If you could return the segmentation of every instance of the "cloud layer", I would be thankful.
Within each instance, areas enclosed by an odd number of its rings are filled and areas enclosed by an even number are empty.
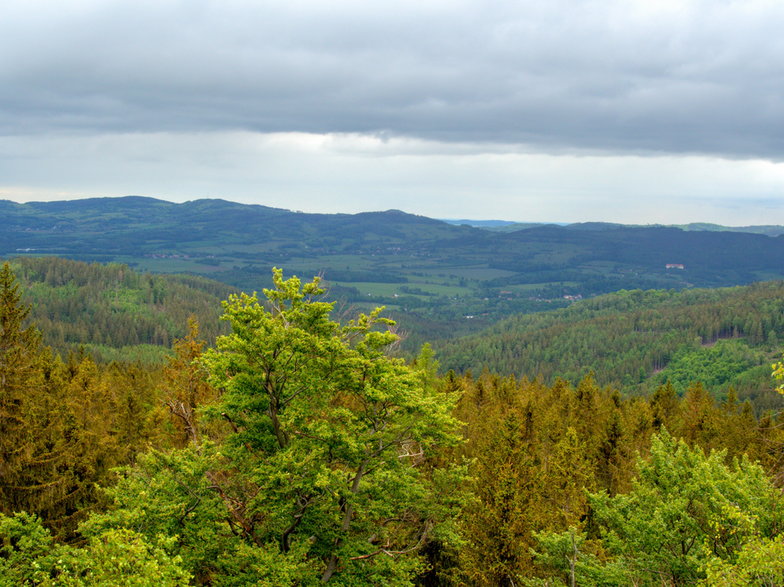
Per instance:
[[[259,2],[226,1],[164,2],[12,2],[0,21],[2,128],[5,133],[68,131],[173,131],[246,130],[261,132],[385,133],[438,140],[524,143],[548,149],[586,149],[708,153],[731,157],[782,158],[784,135],[784,4],[773,2],[552,1],[548,2]]]
[[[452,0],[377,2],[362,1],[138,0],[11,0],[0,6],[0,171],[16,169],[10,160],[25,150],[47,170],[68,167],[67,158],[57,156],[56,145],[86,152],[101,141],[125,145],[116,152],[117,166],[135,139],[151,179],[172,154],[149,152],[167,135],[181,152],[174,159],[189,159],[188,144],[235,137],[227,151],[249,160],[257,155],[251,135],[298,137],[296,161],[335,136],[328,150],[353,151],[352,157],[397,157],[401,148],[433,163],[432,156],[464,157],[505,153],[516,157],[557,156],[567,169],[571,157],[680,157],[781,162],[784,154],[784,3],[761,0],[602,0],[500,1]],[[782,185],[777,169],[774,182],[754,177],[750,183],[768,186],[752,196],[774,198]],[[33,185],[32,179],[6,177],[6,186]],[[738,177],[751,168],[735,167]]]

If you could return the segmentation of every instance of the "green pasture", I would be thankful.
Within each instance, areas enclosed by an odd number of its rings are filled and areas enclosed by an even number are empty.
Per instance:
[[[610,261],[591,261],[581,265],[581,269],[587,272],[595,272],[601,275],[609,275],[618,273],[619,268],[618,263]]]
[[[451,275],[455,277],[476,280],[489,280],[499,278],[508,277],[516,274],[514,271],[492,268],[485,266],[472,266],[470,267],[449,267],[448,270]]]
[[[336,281],[331,283],[347,287],[354,287],[363,294],[368,294],[371,296],[388,297],[392,297],[396,294],[400,296],[411,296],[425,298],[431,297],[415,293],[406,292],[400,289],[407,287],[424,291],[437,296],[456,297],[472,295],[473,291],[470,288],[453,285],[410,281],[404,284],[394,283],[358,282]]]
[[[563,282],[546,282],[526,284],[522,284],[506,285],[499,289],[506,291],[510,291],[519,295],[529,294],[537,292],[544,288],[555,286],[560,287],[578,287],[580,282],[570,281],[565,281]]]
[[[228,267],[216,265],[208,265],[196,262],[192,259],[172,258],[129,257],[117,256],[116,261],[131,266],[140,271],[144,271],[158,273],[194,273],[208,275],[226,271]]]

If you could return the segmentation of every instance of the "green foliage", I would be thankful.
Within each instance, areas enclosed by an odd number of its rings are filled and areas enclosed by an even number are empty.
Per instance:
[[[148,542],[138,533],[125,529],[112,529],[91,538],[82,549],[58,545],[36,517],[21,513],[11,517],[0,514],[0,585],[85,586],[135,586],[142,587],[162,585],[168,587],[173,587],[186,584],[191,577],[179,567],[179,557],[172,557],[167,554],[173,540],[160,537],[155,542]]]
[[[749,347],[745,341],[735,340],[719,340],[713,346],[693,348],[685,347],[676,352],[665,369],[656,377],[662,384],[668,380],[682,393],[693,382],[699,381],[709,389],[719,390],[752,368],[767,363],[765,354]]]
[[[216,567],[219,571],[212,584],[224,587],[243,587],[247,585],[257,585],[261,587],[278,587],[306,585],[315,585],[314,574],[316,570],[307,558],[308,544],[304,542],[293,546],[287,553],[281,553],[277,543],[252,545],[237,539],[232,545],[232,548],[222,552],[216,562]]]
[[[628,577],[620,567],[612,563],[604,563],[596,551],[597,547],[595,541],[587,540],[587,534],[571,526],[566,532],[554,533],[535,533],[537,545],[533,552],[539,572],[547,578],[529,578],[523,581],[523,585],[538,586],[552,585],[555,580],[560,585],[586,585],[612,587],[628,583]]]
[[[772,374],[775,379],[780,380],[784,380],[784,364],[783,360],[775,363],[771,366],[773,372]],[[780,393],[784,394],[784,383],[778,385],[777,389]]]
[[[706,563],[706,585],[747,586],[772,586],[784,584],[784,535],[780,534],[774,538],[754,537],[744,544],[738,552],[736,561],[729,561],[715,557]]]
[[[7,516],[0,513],[0,585],[32,585],[46,583],[56,563],[58,553],[54,552],[54,543],[50,533],[36,516],[20,513],[13,516]]]
[[[96,586],[109,587],[118,585],[140,587],[153,587],[157,586],[174,587],[186,584],[191,576],[180,567],[179,557],[171,557],[167,552],[175,538],[160,537],[151,543],[147,541],[139,534],[129,529],[111,529],[98,536],[91,537],[86,548],[66,551],[58,562],[58,574],[53,584],[67,586]]]
[[[649,460],[639,462],[639,475],[629,493],[611,497],[603,493],[591,495],[591,504],[596,522],[601,530],[601,540],[616,564],[620,564],[627,576],[626,581],[645,584],[693,584],[704,578],[706,565],[715,558],[732,562],[748,540],[772,535],[780,527],[782,520],[782,497],[760,467],[744,458],[727,466],[724,453],[714,453],[707,455],[699,448],[692,449],[664,432],[654,436]]]
[[[98,265],[52,257],[37,258],[18,258],[13,261],[20,283],[25,286],[25,297],[32,305],[31,317],[45,333],[43,341],[64,353],[84,347],[98,360],[105,362],[113,361],[163,363],[173,339],[186,335],[185,325],[190,315],[196,316],[202,326],[203,334],[212,339],[222,331],[219,322],[219,301],[233,288],[204,279],[188,276],[163,276],[138,273],[121,264]]]
[[[286,553],[281,553],[276,543],[267,544],[244,541],[233,526],[222,495],[216,488],[220,474],[216,472],[215,451],[209,443],[196,450],[193,446],[167,453],[153,452],[141,456],[135,466],[125,468],[117,485],[105,491],[113,503],[107,512],[94,515],[81,527],[82,533],[91,538],[103,536],[115,529],[127,529],[143,537],[147,543],[164,543],[166,553],[191,575],[197,584],[227,585],[299,585],[309,570],[306,558],[308,543],[304,542]]]
[[[420,372],[383,353],[396,338],[390,331],[375,329],[390,323],[375,311],[342,325],[329,319],[333,304],[316,300],[322,293],[317,280],[303,285],[296,277],[284,280],[280,270],[274,270],[275,289],[265,290],[268,308],[246,294],[231,298],[224,308],[233,333],[218,339],[216,350],[207,352],[205,361],[212,374],[212,383],[223,391],[219,404],[209,410],[230,422],[233,428],[221,452],[225,462],[227,479],[220,489],[243,506],[232,511],[234,527],[253,543],[277,543],[284,554],[310,541],[308,553],[323,580],[405,583],[417,567],[415,552],[425,543],[440,510],[426,465],[435,448],[457,443],[456,422],[449,413],[454,398],[436,392],[428,382],[428,361],[423,360]]]
[[[135,466],[125,468],[117,485],[105,491],[112,502],[110,510],[93,516],[80,528],[83,534],[90,537],[98,537],[114,528],[125,528],[144,536],[149,541],[155,541],[160,535],[171,538],[167,551],[181,558],[182,566],[201,582],[206,582],[219,572],[220,557],[236,548],[236,539],[225,519],[226,514],[223,502],[212,486],[209,473],[212,462],[190,448],[170,453],[152,452],[140,456]]]
[[[171,349],[163,346],[151,344],[139,344],[117,347],[109,346],[102,344],[79,343],[79,349],[101,363],[120,363],[142,364],[155,366],[164,364],[171,356]],[[65,345],[68,347],[72,345]]]

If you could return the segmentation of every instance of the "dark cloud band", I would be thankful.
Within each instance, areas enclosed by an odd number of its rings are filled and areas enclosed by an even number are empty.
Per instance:
[[[757,157],[780,161],[784,153],[784,45],[779,41],[784,7],[762,2],[559,2],[436,2],[432,3],[304,2],[278,3],[236,2],[50,2],[46,11],[19,3],[0,19],[0,132],[7,134],[74,132],[184,132],[226,130],[375,133],[459,142],[524,143],[545,151],[574,150],[653,153],[704,153],[733,158]]]

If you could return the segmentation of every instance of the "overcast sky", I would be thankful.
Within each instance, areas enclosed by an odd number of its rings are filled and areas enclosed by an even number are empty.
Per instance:
[[[778,0],[601,0],[393,0],[253,0],[3,0],[0,4],[0,198],[23,201],[137,194],[178,201],[209,197],[315,212],[353,212],[394,208],[438,218],[499,218],[522,221],[612,221],[634,223],[705,221],[727,224],[784,224],[784,4]]]

